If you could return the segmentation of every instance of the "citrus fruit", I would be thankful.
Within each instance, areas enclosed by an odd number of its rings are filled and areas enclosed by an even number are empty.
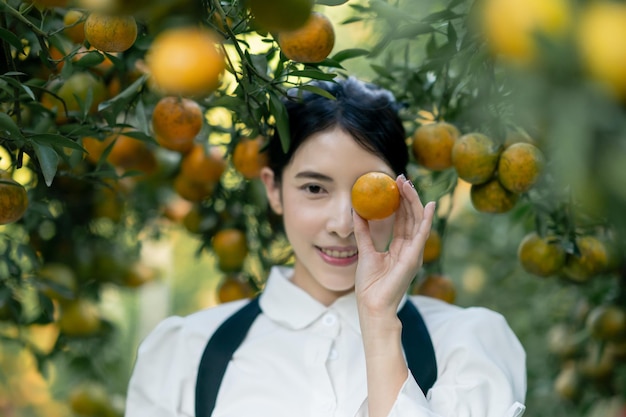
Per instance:
[[[84,24],[85,37],[91,46],[99,50],[107,52],[122,52],[128,50],[135,42],[138,32],[137,24],[134,17],[129,15],[112,15],[96,12],[91,12],[87,18]]]
[[[591,336],[599,340],[616,340],[626,336],[626,311],[621,307],[611,304],[603,304],[593,308],[587,317],[585,325]]]
[[[121,132],[114,132],[105,139],[106,146],[113,142],[113,145],[108,155],[107,160],[113,165],[124,171],[136,170],[146,174],[151,174],[155,172],[157,168],[157,161],[153,152],[145,141],[124,134],[125,130]]]
[[[566,253],[563,247],[557,242],[553,236],[548,236],[542,237],[536,232],[531,232],[524,237],[518,247],[518,258],[521,265],[527,272],[538,276],[545,277],[556,274],[561,270],[565,263]]]
[[[146,54],[146,62],[150,75],[150,84],[156,90],[165,95],[198,96],[208,95],[218,87],[220,82],[220,77],[225,68],[225,58],[218,48],[219,42],[217,36],[210,30],[197,27],[180,27],[167,29],[157,35]]]
[[[225,272],[233,272],[241,270],[245,259],[248,253],[248,248],[246,234],[241,230],[234,228],[225,228],[216,232],[212,240],[212,248],[217,258],[219,269]]]
[[[101,319],[96,305],[92,302],[83,298],[79,298],[62,304],[61,313],[58,323],[62,333],[69,336],[89,336],[98,332],[101,326]]]
[[[436,123],[422,125],[416,129],[413,136],[412,149],[415,158],[419,165],[431,170],[438,171],[446,169],[452,166],[451,152],[454,144],[460,135],[459,130],[452,124],[445,122],[438,122]]]
[[[485,37],[487,45],[494,54],[503,56],[524,63],[532,62],[537,58],[538,52],[536,36],[545,36],[557,42],[567,32],[571,16],[568,0],[484,0],[479,6],[479,29]]]
[[[484,183],[492,178],[497,166],[501,148],[489,137],[480,133],[469,133],[462,136],[455,142],[451,152],[451,157],[452,163],[459,177],[460,178],[471,184],[479,184]]]
[[[425,243],[423,254],[423,264],[431,263],[439,259],[441,254],[442,246],[441,236],[437,230],[432,229]]]
[[[534,186],[541,174],[545,163],[543,153],[535,145],[528,143],[515,143],[504,150],[500,156],[497,169],[498,178],[503,186],[510,191],[516,193],[524,193]]]
[[[70,391],[69,398],[69,404],[72,411],[80,416],[99,416],[106,407],[109,401],[109,396],[104,386],[99,383],[93,382],[88,382],[77,385]]]
[[[253,24],[266,31],[277,32],[287,30],[293,30],[303,26],[311,14],[314,4],[314,0],[247,0],[247,5],[254,19]]]
[[[317,12],[313,12],[305,24],[301,27],[292,31],[283,31],[278,33],[278,42],[282,52],[288,58],[296,62],[311,63],[317,63],[322,61],[329,56],[334,46],[335,40],[335,35],[333,26],[330,20],[324,15]]]
[[[148,265],[143,262],[138,261],[133,264],[123,273],[122,278],[122,284],[126,287],[133,288],[137,288],[155,280],[157,276],[157,272],[156,269]]]
[[[603,272],[608,266],[609,261],[608,252],[603,242],[594,236],[588,235],[576,237],[576,244],[579,254],[568,254],[563,272],[567,278],[577,282],[586,282],[593,276]]]
[[[420,282],[418,284],[413,293],[418,295],[422,295],[438,299],[453,304],[456,298],[456,289],[453,281],[446,276],[438,274],[432,274],[427,276]]]
[[[63,24],[66,26],[63,31],[67,36],[70,39],[77,44],[82,44],[85,39],[84,22],[84,18],[85,14],[81,11],[76,9],[71,9],[66,12],[63,18]]]
[[[168,96],[160,99],[153,110],[152,117],[152,125],[156,141],[165,148],[183,153],[187,152],[193,147],[194,139],[201,130],[203,123],[203,113],[199,105],[191,99]]]
[[[227,162],[218,147],[212,147],[207,151],[204,145],[198,143],[194,145],[190,151],[184,156],[181,162],[181,167],[180,174],[193,182],[200,183],[218,183],[222,174],[226,168]]]
[[[173,184],[174,191],[182,198],[190,202],[200,202],[211,196],[215,188],[215,182],[205,182],[195,181],[182,174],[178,174],[174,179]]]
[[[557,395],[564,399],[572,401],[580,396],[583,383],[583,379],[580,371],[575,361],[571,360],[564,363],[561,369],[555,379],[553,385],[553,387]]]
[[[238,142],[233,151],[232,158],[232,162],[235,169],[247,179],[259,178],[261,169],[268,164],[268,157],[267,152],[261,150],[266,142],[265,138],[262,136],[258,136],[253,139],[247,138],[243,138]]]
[[[56,112],[56,123],[61,124],[68,122],[70,116],[75,115],[81,111],[87,103],[87,99],[90,97],[91,101],[86,113],[93,114],[98,111],[98,105],[107,98],[107,92],[105,84],[100,78],[93,75],[88,72],[76,72],[62,83],[50,86],[53,88],[58,87],[56,94],[61,100],[50,94],[44,93],[41,99],[41,103],[47,108]]]
[[[227,275],[218,287],[218,299],[220,303],[224,303],[241,299],[250,298],[253,294],[253,290],[247,282],[243,281],[236,275]]]
[[[57,262],[50,262],[43,265],[39,270],[38,275],[43,285],[41,292],[50,298],[60,300],[67,300],[72,298],[77,288],[77,281],[75,271],[66,264]]]
[[[479,184],[473,184],[470,189],[470,197],[472,205],[477,211],[494,214],[507,212],[513,208],[517,202],[519,197],[518,194],[513,193],[504,188],[500,183],[497,178],[495,178],[485,183]]]
[[[28,207],[28,197],[26,189],[21,184],[10,178],[0,178],[0,225],[16,222],[24,215]]]
[[[357,179],[351,190],[352,207],[358,215],[367,220],[380,220],[388,217],[394,213],[398,208],[400,204],[400,193],[395,180],[385,173],[379,172],[368,172]]]
[[[579,48],[583,64],[590,76],[598,81],[605,87],[619,97],[626,98],[626,44],[622,42],[616,42],[617,39],[626,39],[626,4],[618,2],[599,1],[590,3],[583,11],[577,34]]]

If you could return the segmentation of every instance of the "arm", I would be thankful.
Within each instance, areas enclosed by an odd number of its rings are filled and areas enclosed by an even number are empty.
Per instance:
[[[401,176],[397,180],[401,195],[401,204],[395,215],[392,241],[387,252],[379,253],[375,249],[370,236],[368,223],[355,213],[354,218],[355,235],[359,249],[359,262],[357,268],[355,286],[365,353],[368,390],[369,417],[382,417],[388,415],[397,397],[409,374],[403,355],[401,340],[401,325],[397,315],[398,306],[409,285],[421,266],[423,249],[430,230],[435,207],[433,202],[423,207],[416,192],[411,183]]]

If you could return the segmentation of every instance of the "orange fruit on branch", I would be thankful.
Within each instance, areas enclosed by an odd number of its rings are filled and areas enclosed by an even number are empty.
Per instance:
[[[460,137],[455,143],[451,152],[451,157],[452,163],[460,178],[472,184],[479,184],[484,183],[491,179],[497,167],[499,157],[501,149],[490,137],[480,133],[469,133]]]
[[[563,271],[565,276],[571,280],[577,282],[586,282],[592,277],[605,271],[609,265],[609,253],[604,243],[599,239],[594,236],[587,235],[577,237],[575,242],[578,249],[578,254],[568,254]]]
[[[470,189],[470,199],[473,206],[477,211],[495,214],[509,212],[516,204],[520,195],[511,192],[504,188],[500,183],[497,178],[494,178],[486,183],[478,184],[473,184]]]
[[[61,332],[69,336],[79,336],[77,337],[91,336],[100,330],[101,326],[101,318],[97,306],[89,299],[79,298],[62,304],[60,317],[58,322]]]
[[[599,340],[618,340],[626,337],[626,310],[622,307],[611,304],[603,304],[593,308],[587,317],[585,325],[591,336]]]
[[[248,248],[246,235],[244,231],[234,228],[226,228],[216,232],[212,240],[212,248],[217,258],[219,269],[225,272],[235,272],[241,270],[246,257],[248,253]]]
[[[398,208],[400,204],[400,193],[395,180],[385,173],[379,172],[368,172],[357,179],[351,190],[351,198],[353,208],[358,215],[367,220],[380,220],[391,216]]]
[[[107,90],[103,80],[87,72],[76,72],[63,82],[55,83],[51,85],[52,91],[56,90],[56,94],[59,98],[48,93],[44,93],[41,98],[41,103],[47,108],[56,112],[56,122],[59,124],[67,123],[70,116],[79,114],[83,108],[87,104],[87,100],[90,96],[91,100],[86,111],[87,114],[95,114],[98,110],[98,105],[107,98]]]
[[[423,264],[431,263],[439,259],[441,255],[442,247],[442,241],[441,236],[436,229],[432,229],[425,243],[423,254]]]
[[[157,168],[157,159],[153,152],[145,141],[124,134],[125,130],[111,134],[105,141],[107,145],[112,142],[114,143],[108,155],[107,160],[113,165],[124,171],[136,170],[146,174],[151,174],[155,172]]]
[[[416,287],[413,292],[413,294],[426,296],[436,298],[451,304],[456,300],[456,288],[453,281],[448,276],[437,274],[432,274],[425,277]]]
[[[232,158],[232,162],[235,169],[247,179],[253,179],[259,177],[261,169],[268,164],[268,157],[267,152],[261,151],[266,142],[265,137],[259,136],[253,139],[247,138],[243,138],[238,142],[233,151]]]
[[[85,37],[91,46],[99,50],[107,52],[122,52],[127,50],[135,43],[138,32],[137,24],[134,17],[129,15],[110,15],[98,12],[91,12],[87,18],[84,24]]]
[[[527,191],[534,186],[540,177],[545,163],[543,153],[535,145],[528,143],[515,143],[504,150],[500,156],[497,169],[498,177],[502,185],[507,189],[515,193],[522,193]]]
[[[194,101],[190,99],[171,96],[160,98],[153,111],[152,116],[152,125],[156,141],[165,148],[183,153],[188,152],[193,147],[194,139],[200,131],[204,120],[203,113],[199,105]]]
[[[82,44],[85,40],[84,19],[85,15],[82,11],[75,9],[71,9],[66,12],[63,18],[63,22],[66,27],[63,29],[63,33],[65,33],[74,43],[78,44]]]
[[[25,213],[28,207],[28,197],[26,189],[21,184],[10,178],[0,178],[0,225],[12,223],[18,221]]]
[[[454,144],[460,135],[459,130],[452,124],[445,122],[438,122],[436,123],[422,125],[416,129],[413,135],[412,150],[414,156],[418,164],[428,169],[435,171],[440,171],[452,167],[451,152]]]
[[[169,95],[194,96],[203,96],[211,93],[219,86],[221,74],[225,71],[225,57],[219,49],[219,39],[212,31],[198,27],[179,27],[164,30],[156,36],[146,55],[146,62],[150,77],[149,81],[152,87],[162,94]]]
[[[227,275],[218,287],[218,299],[220,303],[224,303],[237,300],[249,298],[253,296],[253,290],[249,283],[242,280],[236,275]]]
[[[553,236],[548,236],[542,237],[536,232],[531,232],[522,239],[518,248],[518,258],[521,265],[527,272],[538,276],[545,277],[553,275],[559,272],[565,264],[566,253],[563,247],[557,242]]]
[[[222,173],[226,170],[227,162],[218,147],[211,147],[207,151],[203,144],[198,143],[194,145],[190,151],[184,156],[181,162],[181,169],[180,174],[191,181],[202,183],[219,183]]]
[[[333,26],[330,20],[324,15],[314,11],[303,26],[293,31],[284,31],[278,33],[278,43],[284,55],[293,61],[307,63],[317,63],[322,61],[329,56],[334,46],[335,40],[335,35]]]
[[[253,23],[261,29],[268,31],[276,32],[288,30],[294,30],[304,25],[311,13],[314,5],[314,0],[247,0],[246,3],[254,18]]]

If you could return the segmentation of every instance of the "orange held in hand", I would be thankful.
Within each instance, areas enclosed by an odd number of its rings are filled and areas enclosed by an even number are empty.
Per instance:
[[[369,172],[359,177],[352,187],[351,196],[353,208],[360,216],[367,220],[380,220],[388,217],[396,211],[400,204],[400,195],[398,187],[394,179],[382,172]]]

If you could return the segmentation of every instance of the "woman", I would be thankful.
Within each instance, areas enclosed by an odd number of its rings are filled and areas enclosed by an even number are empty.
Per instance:
[[[187,316],[165,319],[141,345],[128,392],[126,417],[279,416],[517,417],[522,414],[526,386],[524,350],[500,314],[481,308],[465,309],[425,297],[405,295],[409,285],[421,266],[423,248],[433,220],[434,203],[423,206],[411,182],[402,175],[409,160],[404,131],[393,97],[386,91],[351,78],[337,82],[316,84],[336,97],[336,101],[311,93],[287,103],[291,137],[290,149],[283,153],[278,136],[269,143],[270,165],[261,172],[271,209],[283,218],[284,229],[296,259],[292,267],[274,266],[259,300],[228,303]],[[367,222],[351,209],[351,189],[358,176],[376,170],[395,177],[402,197],[399,209],[387,219]]]

